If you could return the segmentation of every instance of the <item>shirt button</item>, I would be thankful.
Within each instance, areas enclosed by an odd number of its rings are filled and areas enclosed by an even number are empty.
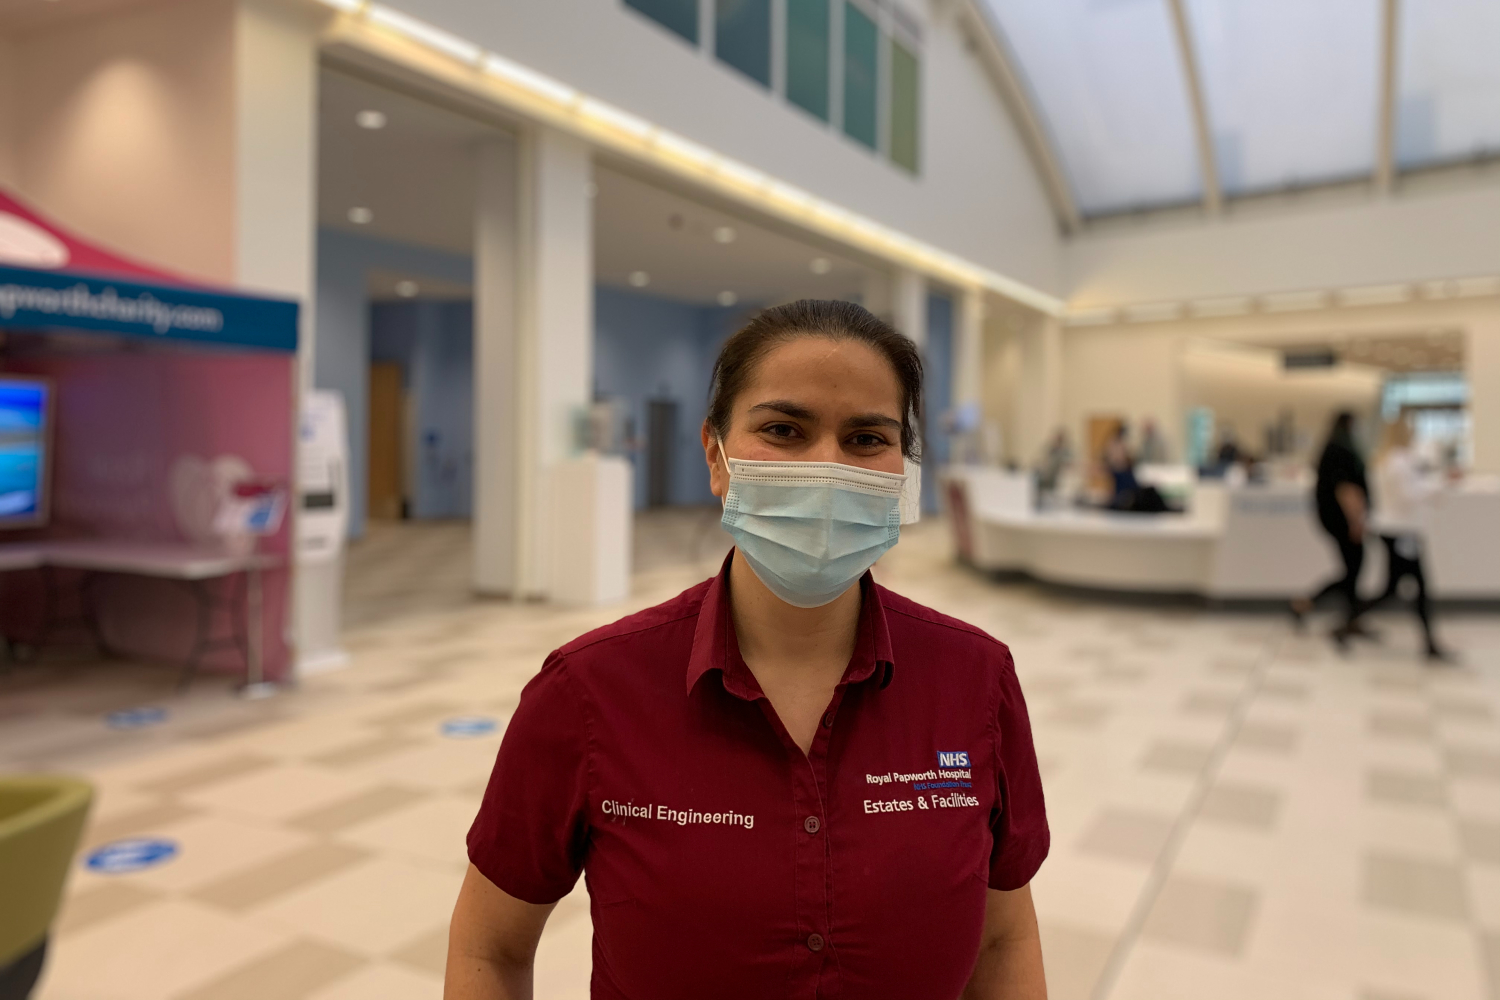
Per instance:
[[[808,816],[804,821],[804,828],[808,834],[816,834],[820,828],[820,819],[816,816]]]
[[[834,720],[834,713],[830,711],[823,716],[822,723],[825,728],[831,728]]]
[[[810,950],[814,952],[821,951],[825,943],[823,938],[820,934],[814,933],[807,938],[807,945]]]

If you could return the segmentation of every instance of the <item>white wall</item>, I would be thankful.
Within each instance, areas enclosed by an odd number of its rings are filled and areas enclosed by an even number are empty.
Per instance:
[[[395,6],[795,185],[1004,274],[1056,293],[1060,288],[1057,230],[1044,194],[999,97],[977,59],[966,51],[960,32],[946,14],[927,22],[922,63],[922,175],[916,178],[699,51],[617,0],[547,0],[543,2],[475,3],[470,0],[399,0]]]
[[[12,36],[13,58],[0,60],[25,86],[24,100],[17,100],[13,176],[22,196],[65,225],[129,255],[203,279],[225,282],[234,280],[235,161],[233,65],[234,7],[225,0],[182,0],[114,11]]]
[[[1325,191],[1276,207],[1244,207],[1220,221],[1167,217],[1133,223],[1119,222],[1087,232],[1068,242],[1063,252],[1069,305],[1085,307],[1409,282],[1500,273],[1500,176],[1485,183],[1477,181],[1444,190],[1405,191],[1386,201]]]

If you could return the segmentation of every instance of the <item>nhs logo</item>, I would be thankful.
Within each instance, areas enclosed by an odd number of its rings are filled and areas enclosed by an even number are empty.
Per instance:
[[[966,768],[970,766],[969,756],[968,752],[948,752],[938,751],[937,755],[939,767],[944,768]]]

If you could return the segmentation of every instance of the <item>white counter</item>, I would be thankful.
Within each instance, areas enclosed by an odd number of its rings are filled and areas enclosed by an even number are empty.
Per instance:
[[[1029,476],[995,469],[954,467],[943,472],[944,494],[962,558],[985,570],[1023,573],[1057,584],[1137,592],[1193,594],[1222,599],[1279,599],[1305,593],[1339,573],[1336,550],[1315,520],[1309,484],[1227,486],[1202,482],[1193,489],[1188,513],[1149,515],[1074,509],[1036,512]],[[1500,484],[1477,479],[1444,496],[1434,521],[1426,562],[1430,593],[1439,598],[1500,599]],[[1372,539],[1361,580],[1365,592],[1375,589],[1384,579],[1384,547]]]

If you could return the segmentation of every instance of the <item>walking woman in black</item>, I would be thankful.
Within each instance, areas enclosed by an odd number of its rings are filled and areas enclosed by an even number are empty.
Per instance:
[[[1336,416],[1318,463],[1315,502],[1319,521],[1336,545],[1344,568],[1343,575],[1329,582],[1314,595],[1294,600],[1290,608],[1300,626],[1308,612],[1327,595],[1337,593],[1343,596],[1345,604],[1345,620],[1331,635],[1340,648],[1346,647],[1350,635],[1366,634],[1357,620],[1363,609],[1358,597],[1357,583],[1364,559],[1364,543],[1370,505],[1365,463],[1354,440],[1354,414],[1342,410]]]

